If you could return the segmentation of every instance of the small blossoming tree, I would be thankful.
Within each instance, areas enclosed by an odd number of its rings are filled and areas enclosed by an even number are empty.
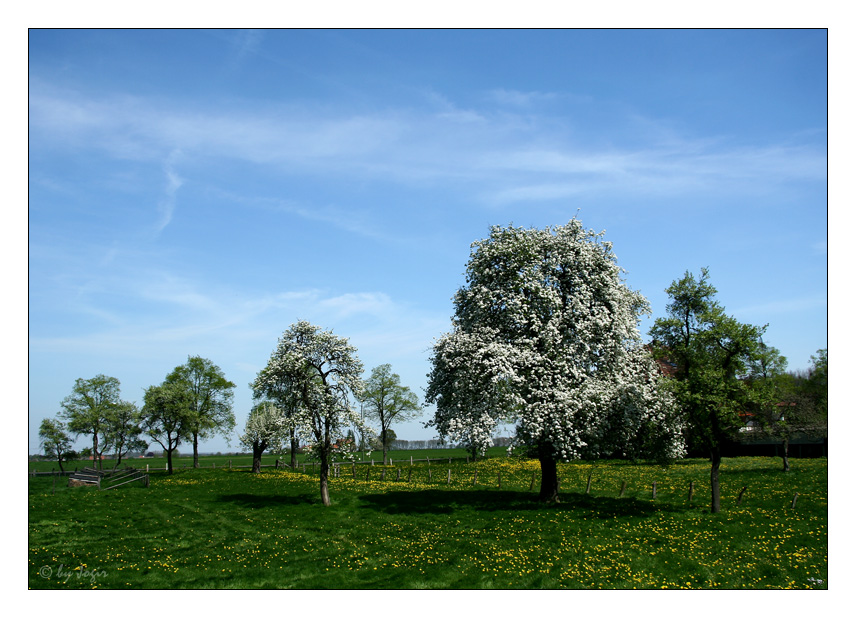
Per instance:
[[[267,450],[280,451],[288,439],[288,421],[282,410],[271,401],[265,401],[253,406],[240,439],[241,444],[252,450],[253,457],[252,466],[252,473],[261,473],[261,462],[262,454]]]
[[[451,331],[434,343],[426,402],[437,406],[431,425],[442,435],[485,449],[497,424],[516,423],[518,437],[538,454],[542,472],[540,501],[558,500],[557,462],[601,455],[655,456],[676,457],[684,451],[671,397],[660,386],[656,364],[641,342],[638,326],[641,313],[648,312],[648,301],[625,285],[610,244],[602,235],[585,230],[576,219],[566,225],[542,230],[492,226],[489,237],[473,244],[466,272],[466,284],[454,296],[455,314]]]
[[[362,375],[364,367],[356,355],[356,349],[345,339],[304,321],[299,321],[284,332],[266,367],[258,375],[252,386],[256,397],[271,395],[282,397],[283,385],[288,385],[292,393],[296,394],[299,404],[286,418],[286,425],[297,429],[298,434],[312,442],[320,463],[320,490],[323,505],[330,506],[328,486],[330,467],[336,447],[351,425],[364,426],[360,416],[351,405],[351,397],[359,397],[363,389]]]

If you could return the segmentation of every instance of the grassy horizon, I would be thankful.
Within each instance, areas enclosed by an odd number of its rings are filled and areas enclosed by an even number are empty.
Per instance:
[[[700,589],[827,588],[827,460],[793,460],[791,473],[782,473],[778,458],[725,458],[721,473],[723,512],[709,514],[708,462],[688,459],[669,467],[613,462],[560,464],[561,504],[549,507],[535,501],[540,474],[537,461],[493,457],[478,463],[367,467],[353,479],[349,467],[331,482],[332,507],[321,506],[317,476],[268,468],[260,474],[221,468],[190,469],[152,478],[150,488],[133,487],[101,492],[93,488],[59,489],[52,495],[52,477],[29,478],[29,588],[206,589],[210,588],[385,589],[529,589],[542,588],[611,589]],[[689,481],[695,482],[695,500],[688,504]],[[743,486],[748,486],[739,506],[735,499]],[[657,481],[657,498],[652,498],[651,482]],[[790,507],[795,493],[799,494],[795,510]],[[591,474],[590,494],[584,491]]]
[[[394,462],[409,461],[412,456],[415,464],[420,460],[424,461],[427,457],[433,460],[440,459],[459,459],[470,458],[467,450],[459,447],[449,449],[421,449],[388,451],[388,459],[393,458]],[[231,463],[233,467],[252,466],[252,454],[213,454],[199,455],[200,468],[226,467]],[[148,465],[150,469],[164,469],[167,459],[164,455],[150,458],[123,458],[119,467],[128,466],[143,469]],[[29,460],[28,465],[28,472],[36,471],[41,472],[60,471],[56,460]],[[381,449],[354,453],[358,463],[369,463],[374,460],[376,465],[381,464],[382,454]],[[94,466],[94,461],[85,458],[62,463],[66,472]],[[290,462],[290,453],[281,454],[263,453],[262,462],[264,466],[272,466],[277,461]],[[193,454],[183,454],[173,458],[173,470],[193,467]],[[492,447],[487,450],[485,458],[500,457],[506,455],[506,447]],[[306,454],[297,454],[298,464],[312,464],[312,459]],[[103,470],[112,469],[116,460],[112,458],[102,460]]]

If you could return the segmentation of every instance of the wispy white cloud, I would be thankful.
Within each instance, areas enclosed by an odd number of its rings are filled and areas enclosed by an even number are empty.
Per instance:
[[[549,93],[533,91],[527,92],[502,88],[493,90],[488,93],[490,99],[500,104],[521,107],[529,107],[535,104],[547,102],[552,102],[557,100],[561,97],[556,93]]]
[[[366,313],[378,316],[388,316],[394,311],[394,306],[389,296],[383,293],[349,293],[319,301],[319,307],[332,312],[339,317],[346,317],[360,313]]]
[[[166,178],[166,184],[163,197],[158,205],[159,219],[156,226],[157,233],[162,231],[172,220],[176,204],[176,194],[184,181],[177,173],[175,169],[175,162],[181,152],[177,150],[172,150],[164,165],[164,171]]]
[[[623,128],[638,126],[649,138],[660,123],[666,125],[659,140],[641,142],[620,133],[590,141],[573,132],[575,121],[543,115],[462,108],[434,92],[430,109],[394,108],[375,113],[352,113],[333,109],[319,110],[306,106],[187,109],[163,101],[116,97],[93,98],[76,93],[61,93],[35,81],[30,94],[30,120],[34,142],[42,135],[71,148],[100,148],[117,157],[159,160],[165,152],[182,151],[184,162],[217,160],[246,162],[285,173],[403,184],[453,183],[497,205],[523,200],[554,199],[584,191],[663,195],[692,191],[771,192],[798,180],[823,181],[826,177],[826,151],[815,142],[749,145],[728,139],[683,137],[675,128],[653,120],[643,124],[639,117],[621,119]],[[181,179],[172,166],[166,166],[167,184],[160,226],[168,225]],[[549,95],[496,90],[495,97],[523,104]]]

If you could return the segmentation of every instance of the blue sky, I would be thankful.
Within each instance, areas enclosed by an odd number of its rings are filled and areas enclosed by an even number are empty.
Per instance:
[[[104,373],[120,379],[123,398],[141,403],[143,391],[193,354],[210,358],[236,384],[235,409],[240,428],[252,404],[249,383],[268,360],[281,332],[302,318],[352,340],[367,370],[386,362],[422,397],[432,340],[448,329],[454,291],[462,285],[470,244],[495,224],[542,227],[563,224],[576,215],[588,227],[606,231],[630,286],[646,294],[654,311],[641,330],[666,311],[665,288],[685,272],[707,266],[726,311],[746,323],[769,324],[766,340],[785,354],[792,369],[804,369],[814,351],[827,346],[827,32],[822,30],[369,31],[365,30],[193,31],[31,30],[29,39],[29,453],[37,452],[40,419],[54,416],[76,380]],[[419,421],[393,428],[401,438],[432,438]],[[205,452],[231,448],[221,438],[202,445]]]

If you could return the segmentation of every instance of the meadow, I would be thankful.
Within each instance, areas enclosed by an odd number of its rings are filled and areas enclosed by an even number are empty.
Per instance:
[[[268,588],[325,589],[827,589],[827,459],[792,459],[792,472],[782,473],[779,458],[726,458],[721,468],[722,512],[709,513],[708,461],[687,459],[668,467],[613,461],[561,464],[561,504],[544,506],[535,501],[539,480],[538,461],[495,456],[475,463],[400,463],[341,469],[341,476],[330,480],[332,507],[325,508],[320,501],[317,476],[270,467],[259,474],[218,464],[195,470],[180,468],[174,475],[152,474],[149,489],[134,484],[110,491],[67,487],[50,476],[29,477],[28,584],[32,589],[245,589]]]

